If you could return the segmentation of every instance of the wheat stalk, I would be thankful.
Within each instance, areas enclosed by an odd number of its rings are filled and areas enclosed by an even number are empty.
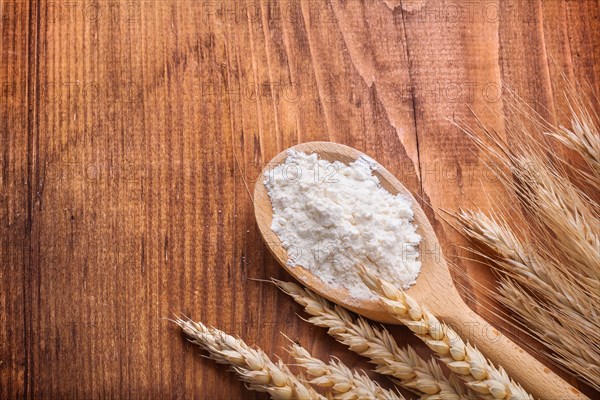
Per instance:
[[[486,398],[501,399],[534,399],[521,386],[510,379],[502,368],[497,368],[490,362],[475,348],[468,343],[465,343],[455,331],[440,321],[416,301],[402,291],[380,277],[374,271],[363,266],[358,266],[359,274],[366,286],[379,296],[381,303],[389,313],[405,325],[427,344],[452,371],[463,378],[469,388],[481,395],[490,395]]]
[[[260,349],[250,347],[240,339],[227,334],[215,328],[208,327],[201,323],[190,320],[177,319],[174,322],[181,327],[192,343],[196,344],[208,352],[210,357],[218,363],[229,365],[232,370],[246,383],[248,388],[252,390],[269,393],[272,399],[285,400],[292,399],[325,400],[325,398],[310,387],[304,384],[301,379],[295,376],[281,360],[275,363]]]
[[[594,290],[594,283],[573,274],[548,254],[536,254],[532,246],[525,245],[521,239],[516,236],[506,222],[499,221],[480,212],[464,211],[457,215],[461,230],[469,237],[493,249],[498,255],[492,259],[501,268],[499,290],[501,302],[510,309],[518,311],[519,316],[532,330],[532,335],[551,350],[553,354],[545,353],[552,360],[572,371],[595,388],[600,391],[600,368],[597,363],[600,358],[600,327],[598,311],[600,307],[600,297],[598,289]],[[544,246],[538,246],[539,251]]]
[[[298,365],[302,367],[310,377],[309,383],[319,387],[328,389],[332,391],[334,399],[343,400],[404,400],[403,396],[395,391],[383,389],[378,383],[370,379],[366,374],[353,371],[345,365],[339,360],[331,360],[328,364],[312,356],[306,349],[294,343],[289,348],[290,353]]]
[[[328,328],[328,333],[338,341],[347,346],[352,351],[367,358],[370,362],[376,365],[375,371],[381,374],[393,377],[400,386],[417,393],[430,400],[451,400],[466,399],[469,397],[459,395],[460,390],[444,376],[439,366],[435,360],[426,361],[419,357],[411,347],[400,348],[394,339],[386,329],[375,327],[361,317],[353,318],[347,310],[328,301],[309,290],[305,289],[294,283],[272,280],[276,285],[300,304],[311,317],[307,321],[317,326]]]

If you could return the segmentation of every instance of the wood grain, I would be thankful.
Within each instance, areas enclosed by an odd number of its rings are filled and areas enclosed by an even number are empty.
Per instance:
[[[318,140],[341,142],[373,155],[423,201],[446,255],[458,261],[471,280],[492,284],[486,269],[457,259],[462,241],[433,211],[476,205],[486,208],[509,200],[479,162],[474,148],[450,121],[456,117],[472,124],[471,108],[488,124],[503,131],[500,83],[505,82],[550,118],[559,119],[565,104],[560,91],[562,74],[585,83],[583,91],[600,93],[600,11],[597,0],[420,2],[371,0],[279,1],[104,0],[65,2],[0,0],[0,133],[1,137],[0,214],[0,398],[129,398],[150,397],[227,399],[266,397],[250,393],[225,370],[202,358],[166,318],[180,312],[238,335],[272,353],[282,354],[283,331],[319,356],[335,354],[351,365],[368,368],[362,361],[347,354],[322,331],[308,326],[294,315],[300,309],[272,286],[251,279],[288,278],[261,243],[248,190],[265,163],[283,149],[300,142]],[[457,282],[479,299],[485,294],[458,275]],[[394,329],[400,341],[412,341],[405,330]],[[482,307],[476,310],[492,320]]]

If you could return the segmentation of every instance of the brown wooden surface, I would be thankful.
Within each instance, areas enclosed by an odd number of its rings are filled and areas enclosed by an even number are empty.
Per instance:
[[[309,326],[294,315],[300,308],[270,285],[249,279],[288,278],[261,243],[248,191],[264,164],[285,147],[304,141],[329,140],[347,144],[376,157],[411,190],[437,209],[452,210],[506,200],[480,163],[472,145],[448,120],[456,117],[472,124],[471,107],[486,123],[502,131],[503,103],[498,95],[499,82],[504,82],[551,119],[564,110],[560,74],[589,84],[586,90],[600,92],[600,9],[597,0],[469,2],[374,0],[206,2],[181,0],[85,1],[0,1],[0,132],[1,136],[0,173],[0,398],[266,398],[249,392],[224,368],[204,359],[165,318],[179,312],[237,335],[271,353],[283,354],[283,332],[321,356],[335,354],[351,365],[368,368],[320,330]],[[448,257],[457,256],[460,237],[429,213]],[[471,278],[481,282],[491,281],[484,267],[461,262]],[[403,329],[395,329],[399,342],[416,343]]]

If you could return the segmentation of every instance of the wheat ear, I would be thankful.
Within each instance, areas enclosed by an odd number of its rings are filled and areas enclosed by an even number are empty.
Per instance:
[[[374,327],[364,319],[360,317],[354,319],[347,310],[331,303],[317,294],[294,283],[272,280],[276,285],[300,304],[311,317],[307,321],[317,326],[328,328],[328,333],[338,341],[347,346],[352,351],[367,358],[372,363],[376,365],[375,372],[395,378],[395,382],[401,386],[431,400],[452,400],[467,399],[468,397],[459,395],[457,390],[446,378],[435,360],[426,361],[419,357],[411,347],[400,348],[387,329]]]
[[[564,308],[565,315],[572,317],[584,317],[592,313],[590,318],[596,332],[600,331],[600,325],[597,321],[600,304],[600,296],[597,292],[598,282],[584,277],[575,271],[566,268],[547,251],[544,251],[544,245],[530,245],[516,235],[506,221],[494,216],[489,216],[479,211],[462,211],[456,215],[460,228],[465,235],[494,250],[497,255],[493,260],[499,263],[505,273],[516,281],[526,286],[559,308]]]
[[[561,142],[565,146],[578,152],[593,172],[592,176],[597,184],[600,173],[600,134],[600,117],[593,107],[584,100],[580,100],[575,93],[570,93],[570,97],[569,106],[571,114],[571,128],[561,126],[546,134]]]
[[[504,222],[479,212],[463,211],[457,217],[461,230],[469,237],[491,248],[497,254],[492,258],[499,267],[496,271],[500,281],[499,289],[500,301],[510,309],[516,311],[519,317],[531,330],[532,335],[552,351],[545,353],[549,358],[572,371],[596,389],[600,390],[600,368],[597,363],[600,358],[600,327],[598,311],[600,307],[600,298],[597,287],[598,281],[590,282],[579,275],[573,275],[573,271],[545,252],[538,254],[513,233],[512,229]],[[538,253],[545,245],[536,245]]]
[[[600,237],[598,230],[600,219],[597,214],[598,204],[575,186],[559,171],[538,155],[528,155],[517,160],[518,166],[512,168],[512,172],[519,180],[518,184],[513,186],[515,191],[520,198],[534,220],[534,234],[539,235],[542,240],[546,234],[545,229],[550,230],[555,236],[554,240],[549,240],[558,252],[566,257],[573,264],[573,268],[584,277],[597,280],[598,274],[597,264],[600,257]]]
[[[227,334],[215,328],[208,327],[201,323],[188,320],[177,319],[174,322],[181,327],[186,335],[190,338],[191,342],[198,345],[209,353],[209,357],[219,363],[229,365],[232,370],[246,383],[248,388],[252,390],[269,393],[272,399],[285,400],[290,399],[325,400],[325,398],[310,387],[304,384],[301,379],[295,376],[280,359],[276,364],[260,348],[252,348],[240,339]]]
[[[600,258],[600,237],[598,233],[600,206],[584,189],[578,187],[572,183],[566,169],[572,169],[569,162],[555,155],[549,145],[536,139],[528,127],[520,122],[520,118],[516,115],[517,122],[513,124],[507,121],[507,129],[515,141],[511,146],[495,132],[488,129],[478,120],[481,135],[470,129],[464,130],[488,159],[485,164],[492,168],[488,163],[501,167],[492,169],[505,189],[517,196],[531,220],[531,237],[536,241],[532,244],[545,243],[552,243],[547,249],[570,264],[570,269],[589,280],[598,280],[598,271],[596,267]],[[541,117],[536,114],[526,117],[534,123],[538,130],[546,128],[555,131],[556,127],[548,127],[540,121]],[[596,192],[600,181],[598,173],[591,172],[587,175],[597,178],[591,181],[587,178],[585,183],[592,185]],[[517,114],[524,112],[517,107]],[[594,135],[598,136],[597,129]]]
[[[585,381],[596,390],[600,390],[600,367],[598,363],[600,351],[600,343],[598,339],[598,331],[588,333],[583,337],[581,333],[581,326],[574,321],[570,324],[564,324],[558,317],[562,315],[547,305],[539,304],[539,300],[520,285],[509,278],[501,278],[499,290],[501,302],[509,308],[518,312],[520,318],[530,327],[532,336],[548,347],[552,351],[542,351],[548,358],[568,369],[579,378]],[[583,323],[593,323],[592,321],[582,320]]]
[[[442,323],[425,308],[419,305],[415,300],[393,285],[380,277],[372,270],[363,266],[358,266],[358,272],[366,286],[379,296],[381,303],[389,313],[405,325],[431,348],[449,368],[449,369],[463,378],[469,388],[486,398],[501,399],[534,399],[521,386],[510,379],[502,368],[497,368],[482,355],[478,350],[462,340],[456,332],[446,325]]]
[[[371,399],[382,400],[404,400],[403,396],[395,391],[383,389],[378,383],[370,379],[366,374],[353,371],[339,360],[332,360],[327,364],[319,359],[315,358],[304,348],[294,343],[289,348],[289,352],[295,360],[298,365],[303,368],[310,377],[309,382],[313,385],[331,390],[334,399],[345,400],[367,400]]]

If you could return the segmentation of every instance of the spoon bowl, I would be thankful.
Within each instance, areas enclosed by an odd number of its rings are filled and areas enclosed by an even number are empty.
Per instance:
[[[260,232],[270,251],[280,264],[296,279],[323,297],[357,313],[377,321],[392,324],[398,323],[396,319],[390,316],[376,300],[354,298],[349,294],[348,290],[342,287],[331,287],[302,266],[290,266],[287,262],[289,256],[276,234],[271,229],[273,212],[270,199],[263,180],[259,178],[255,185],[254,192],[254,205],[256,218]],[[417,232],[422,238],[420,249],[441,249],[428,219],[410,191],[382,166],[379,165],[373,173],[379,180],[382,187],[394,195],[400,194],[409,199],[413,205],[414,217],[413,223],[417,225]],[[308,142],[289,148],[298,151],[308,153],[317,153],[321,159],[329,161],[340,161],[347,165],[365,155],[357,150],[344,145],[327,142]],[[421,271],[416,283],[406,291],[415,298],[421,298],[425,296],[433,289],[429,278],[440,273],[450,282],[450,275],[445,265],[445,261],[441,260],[443,266],[434,262],[435,257],[422,257]],[[273,167],[285,162],[288,149],[275,156],[263,171],[261,178]]]
[[[417,227],[417,232],[422,238],[420,249],[421,270],[415,284],[405,291],[409,295],[428,308],[431,312],[458,332],[466,340],[475,345],[491,360],[502,365],[509,375],[537,398],[552,399],[585,399],[586,397],[516,344],[489,324],[466,305],[458,293],[453,283],[438,240],[430,223],[424,212],[412,194],[389,172],[382,166],[377,163],[377,168],[373,173],[379,180],[382,187],[393,195],[400,194],[411,200],[414,214],[413,222]],[[287,150],[276,155],[265,168],[254,186],[254,205],[255,215],[260,232],[269,250],[281,265],[293,276],[305,286],[329,300],[372,320],[388,323],[399,324],[398,320],[389,315],[377,301],[353,298],[346,289],[331,287],[301,266],[288,266],[288,253],[271,227],[273,214],[271,202],[263,178],[270,169],[286,161]],[[345,145],[327,142],[308,142],[289,148],[306,153],[315,153],[322,159],[330,161],[340,161],[347,165],[365,154]]]

